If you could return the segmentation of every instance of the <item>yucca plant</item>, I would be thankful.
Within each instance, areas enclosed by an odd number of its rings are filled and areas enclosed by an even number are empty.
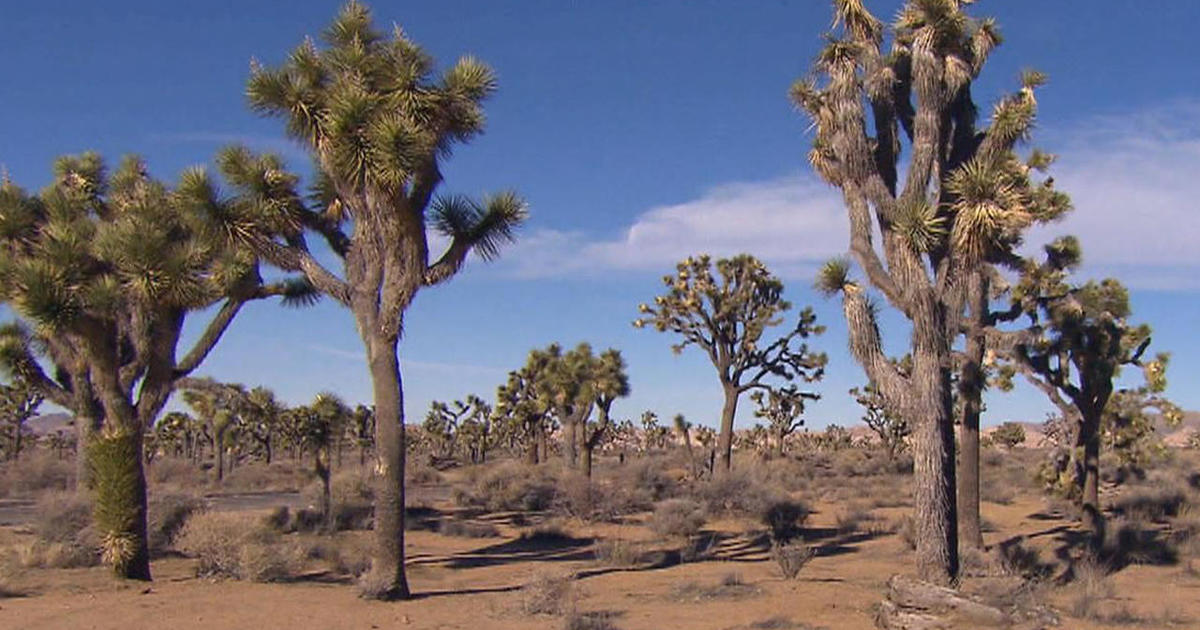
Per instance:
[[[993,264],[1014,264],[1013,248],[1028,225],[1057,217],[1069,208],[1068,200],[1035,174],[1051,160],[1037,151],[1022,160],[1014,149],[1029,136],[1036,111],[1034,91],[1046,78],[1037,72],[1025,72],[1020,90],[998,101],[987,124],[980,125],[971,89],[1000,38],[994,21],[972,18],[965,10],[968,0],[907,0],[890,28],[869,12],[860,0],[834,0],[834,32],[814,64],[812,75],[794,83],[789,96],[812,119],[814,138],[808,160],[821,177],[841,190],[850,222],[850,251],[869,284],[912,322],[911,371],[903,375],[883,352],[874,305],[865,286],[854,280],[845,261],[827,265],[817,280],[822,291],[841,295],[854,355],[889,409],[905,417],[913,427],[918,572],[921,578],[946,584],[958,575],[958,530],[951,370],[959,358],[963,366],[961,393],[976,402],[980,394],[985,311],[974,306],[985,296]],[[964,419],[964,434],[974,434],[974,445],[963,450],[978,452],[978,405],[962,405],[974,412]],[[977,346],[968,346],[964,357],[954,357],[952,348],[965,327]],[[978,479],[966,483],[968,514],[977,517]],[[907,162],[901,163],[901,148],[907,146]]]
[[[246,90],[250,105],[257,112],[283,120],[288,134],[311,152],[315,171],[311,197],[300,194],[298,177],[286,171],[280,160],[234,147],[218,156],[221,169],[236,191],[236,213],[227,216],[226,230],[278,268],[302,273],[314,287],[352,312],[366,350],[374,392],[377,485],[375,519],[376,546],[371,574],[363,581],[365,596],[387,599],[404,598],[410,594],[404,571],[404,484],[405,446],[400,367],[397,352],[405,312],[421,289],[447,281],[459,271],[471,252],[484,259],[494,259],[526,217],[526,204],[512,191],[477,201],[460,195],[437,196],[442,180],[441,163],[456,146],[477,137],[484,129],[483,101],[497,88],[494,73],[486,64],[468,55],[438,75],[432,58],[397,27],[390,36],[375,29],[367,7],[350,1],[317,40],[305,40],[279,67],[269,68],[253,62]],[[306,233],[320,238],[343,267],[341,275],[326,266],[307,244]],[[439,254],[430,252],[429,230],[448,236],[448,248]]]
[[[246,302],[275,295],[303,302],[312,295],[306,282],[262,283],[255,254],[230,239],[219,216],[230,208],[216,196],[202,169],[187,170],[174,189],[151,177],[143,161],[128,157],[110,176],[98,154],[59,158],[52,183],[35,196],[6,181],[0,187],[0,294],[18,319],[0,329],[0,364],[75,416],[86,464],[80,467],[85,484],[96,491],[97,523],[116,574],[128,578],[149,580],[150,570],[145,531],[146,490],[142,456],[144,435],[162,410],[178,381],[198,368]],[[193,346],[181,358],[176,354],[188,316],[216,307]]]

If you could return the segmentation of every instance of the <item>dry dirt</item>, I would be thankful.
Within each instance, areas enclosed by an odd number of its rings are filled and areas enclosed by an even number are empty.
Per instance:
[[[116,582],[102,569],[24,570],[14,582],[27,595],[0,600],[0,628],[43,629],[55,628],[98,629],[168,628],[172,630],[378,628],[552,629],[565,627],[564,617],[527,615],[520,610],[521,586],[540,572],[577,573],[575,607],[580,613],[607,613],[614,627],[625,630],[769,628],[873,628],[873,607],[881,597],[888,576],[911,568],[911,553],[898,535],[865,525],[866,532],[839,534],[833,531],[837,506],[819,504],[809,523],[809,538],[820,550],[796,580],[783,580],[767,552],[759,525],[750,521],[718,520],[707,527],[720,538],[711,560],[624,570],[599,565],[593,557],[593,538],[622,538],[653,546],[650,532],[638,523],[596,526],[565,523],[572,538],[545,545],[519,541],[516,530],[495,516],[505,537],[488,539],[451,538],[425,531],[409,532],[410,581],[417,595],[412,601],[389,603],[361,601],[349,581],[314,572],[284,585],[196,579],[191,559],[168,558],[154,563],[155,581],[150,584]],[[1113,597],[1105,604],[1125,609],[1140,620],[1127,619],[1123,627],[1200,627],[1200,576],[1181,565],[1134,565],[1111,576]],[[986,535],[989,545],[1024,534],[1049,562],[1074,525],[1046,515],[1042,499],[1024,496],[1010,505],[984,504],[984,516],[998,531]],[[1064,611],[1070,607],[1072,588],[1045,588],[1044,599]],[[0,545],[18,542],[28,534],[12,527],[0,529]],[[881,526],[906,513],[906,508],[875,509]],[[1063,616],[1062,628],[1109,627]],[[733,574],[742,585],[706,593]]]

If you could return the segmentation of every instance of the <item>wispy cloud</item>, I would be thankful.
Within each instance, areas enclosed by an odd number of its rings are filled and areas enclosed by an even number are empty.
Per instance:
[[[449,374],[462,374],[466,373],[490,376],[507,374],[507,370],[489,366],[456,363],[423,361],[401,358],[402,368],[434,373]],[[363,351],[356,351],[316,344],[305,344],[304,348],[311,352],[358,363],[365,363],[367,357]]]
[[[714,187],[692,201],[651,209],[638,217],[615,238],[596,240],[583,233],[542,229],[526,235],[505,258],[511,261],[510,267],[518,276],[537,277],[605,270],[663,270],[686,256],[702,252],[724,256],[750,251],[776,266],[778,272],[787,275],[808,275],[818,262],[845,250],[847,222],[835,191],[805,175],[793,175],[760,182],[737,182]]]
[[[1052,172],[1059,188],[1072,195],[1076,209],[1064,222],[1039,229],[1030,235],[1031,248],[1062,234],[1077,234],[1085,247],[1085,274],[1115,274],[1133,287],[1156,289],[1200,289],[1200,222],[1195,218],[1200,210],[1200,102],[1183,102],[1126,115],[1097,117],[1039,138],[1039,144],[1061,155]],[[519,277],[532,278],[617,270],[663,271],[682,258],[702,251],[721,256],[750,251],[768,262],[782,276],[809,276],[823,260],[846,252],[848,226],[839,194],[809,173],[766,180],[730,183],[713,187],[692,200],[650,209],[637,217],[613,238],[545,228],[527,233],[505,257],[504,269]]]

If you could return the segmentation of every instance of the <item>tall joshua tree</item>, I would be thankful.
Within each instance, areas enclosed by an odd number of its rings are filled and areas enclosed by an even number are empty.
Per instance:
[[[772,457],[783,457],[787,438],[801,427],[805,421],[802,416],[807,400],[819,400],[820,395],[814,392],[802,391],[794,385],[774,388],[752,392],[751,397],[756,405],[755,416],[766,420],[768,424],[767,429],[771,443],[769,449]]]
[[[1025,163],[1014,154],[1014,146],[1028,135],[1037,108],[1033,90],[1045,79],[1034,71],[1024,74],[1022,90],[997,102],[989,125],[979,127],[971,87],[1000,38],[992,21],[972,19],[964,10],[967,0],[907,0],[890,30],[857,0],[834,0],[835,30],[815,62],[812,76],[795,82],[790,98],[812,118],[815,134],[809,160],[820,176],[841,190],[850,221],[850,250],[869,283],[912,322],[912,373],[903,376],[883,353],[874,307],[864,287],[850,279],[846,261],[832,261],[822,272],[818,285],[829,293],[841,293],[851,338],[850,349],[890,408],[913,421],[918,574],[924,579],[947,584],[958,575],[957,508],[951,379],[954,342],[961,333],[972,280],[986,271],[988,264],[1008,261],[1024,227],[1060,215],[1069,204],[1045,182],[1033,182],[1030,171],[1047,165],[1050,159],[1037,152]],[[906,164],[899,163],[905,140],[910,148]]]
[[[582,468],[586,477],[591,478],[592,474],[594,452],[612,430],[611,408],[618,398],[628,397],[631,392],[625,361],[618,350],[609,348],[592,360],[589,378],[596,411],[596,421],[585,420],[581,426],[582,432],[581,436]]]
[[[810,308],[803,310],[794,327],[775,340],[764,342],[763,336],[769,328],[783,323],[782,315],[792,306],[782,296],[783,284],[756,258],[746,254],[720,260],[715,264],[719,279],[714,276],[709,256],[690,257],[678,264],[676,274],[662,278],[668,292],[655,298],[655,305],[641,304],[639,309],[643,316],[633,322],[635,327],[652,326],[660,332],[675,332],[684,339],[671,347],[677,354],[691,344],[704,350],[717,371],[724,396],[718,450],[722,472],[730,470],[733,439],[733,424],[739,398],[745,391],[770,389],[771,379],[815,381],[822,377],[827,359],[823,353],[810,352],[804,340],[825,330],[815,323],[815,316]]]
[[[219,160],[226,177],[237,188],[240,214],[229,217],[229,230],[254,247],[264,259],[285,270],[301,272],[318,290],[352,311],[367,354],[374,394],[378,482],[375,516],[375,550],[371,575],[363,582],[365,596],[387,599],[408,598],[409,590],[404,571],[404,466],[405,450],[401,374],[397,352],[404,315],[419,290],[445,282],[457,273],[470,253],[492,260],[527,214],[524,202],[514,193],[502,193],[479,202],[460,196],[434,197],[442,179],[440,163],[456,145],[474,138],[484,130],[482,103],[496,88],[493,71],[474,57],[464,57],[436,78],[433,59],[397,28],[389,37],[375,29],[368,9],[350,1],[321,36],[324,47],[306,39],[279,68],[267,68],[254,63],[246,92],[255,111],[285,120],[287,133],[308,148],[315,162],[316,180],[311,208],[297,189],[298,178],[284,171],[278,160],[235,148],[224,151]],[[339,277],[313,253],[303,235],[307,231],[319,236],[343,266]],[[449,237],[448,249],[432,260],[427,233],[430,228]]]
[[[74,413],[80,433],[86,483],[96,493],[95,518],[104,542],[104,555],[120,577],[150,580],[146,527],[146,489],[142,442],[179,380],[198,368],[243,306],[251,300],[277,295],[302,299],[311,295],[305,283],[262,284],[255,256],[229,239],[220,219],[230,206],[215,197],[202,170],[187,170],[174,190],[150,177],[143,162],[128,157],[110,177],[97,154],[62,158],[56,163],[53,183],[34,197],[6,181],[0,188],[0,295],[20,320],[0,329],[0,364],[41,392],[50,401]],[[211,307],[217,308],[188,352],[177,357],[185,319]],[[39,355],[54,368],[46,373]]]

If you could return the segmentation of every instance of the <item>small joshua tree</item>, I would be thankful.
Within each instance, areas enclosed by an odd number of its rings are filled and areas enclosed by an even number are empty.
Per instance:
[[[36,414],[38,409],[45,398],[41,392],[19,377],[10,384],[0,384],[0,419],[10,427],[10,435],[5,452],[6,457],[14,461],[18,460],[22,449],[26,422]]]
[[[848,392],[864,410],[863,421],[876,436],[885,450],[890,461],[894,461],[896,456],[905,446],[905,442],[911,432],[909,424],[902,416],[889,409],[883,402],[878,392],[874,386],[868,384],[861,388],[853,388]]]
[[[765,392],[761,390],[752,393],[751,398],[756,404],[755,416],[767,420],[768,424],[767,428],[771,442],[770,449],[772,456],[777,458],[784,456],[786,439],[804,425],[803,415],[806,400],[819,400],[820,395],[813,392],[802,392],[794,384],[781,388],[771,388]]]
[[[791,304],[782,298],[783,284],[755,257],[744,255],[715,261],[716,276],[709,256],[687,258],[678,264],[676,274],[662,278],[668,292],[655,298],[654,305],[640,304],[639,309],[643,316],[633,322],[638,329],[648,325],[660,332],[674,332],[683,340],[671,347],[677,354],[690,345],[695,345],[704,351],[717,371],[724,396],[718,448],[721,472],[730,471],[733,442],[733,426],[739,397],[746,391],[771,389],[770,379],[789,381],[797,379],[812,382],[821,379],[827,359],[824,354],[811,352],[804,340],[824,332],[824,327],[815,324],[815,315],[809,307],[802,311],[795,326],[773,341],[763,338],[769,329],[783,322],[782,314],[791,308]]]

